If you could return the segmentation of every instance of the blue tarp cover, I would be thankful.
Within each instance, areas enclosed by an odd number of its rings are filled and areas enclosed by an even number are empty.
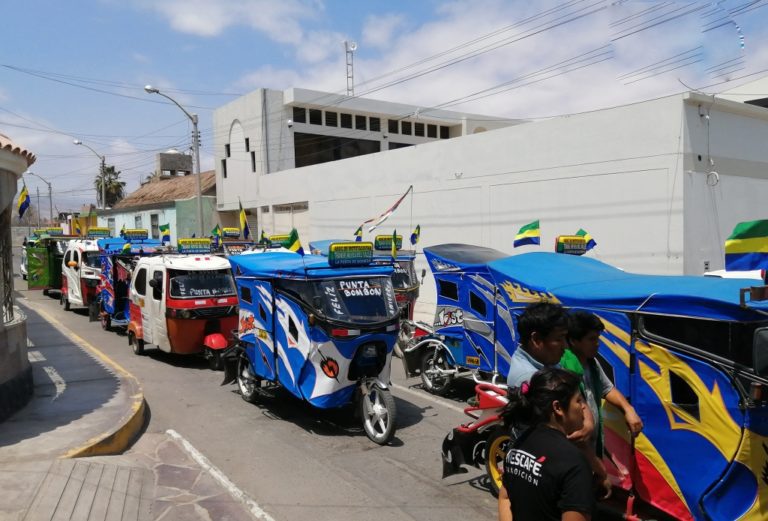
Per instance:
[[[551,293],[565,305],[571,307],[586,307],[716,319],[746,321],[768,319],[754,310],[768,311],[768,301],[747,302],[750,309],[740,308],[740,289],[756,285],[754,280],[691,276],[646,275],[629,273],[589,257],[581,257],[552,253],[537,252],[513,256],[489,262],[488,266],[497,284],[502,285],[506,280],[534,290]]]
[[[247,254],[229,257],[235,276],[250,276],[260,278],[321,279],[335,277],[358,276],[364,275],[369,276],[390,276],[394,269],[390,266],[369,266],[342,268],[330,268],[327,257],[319,255],[308,255],[302,256],[297,253],[284,251],[268,252],[261,253]]]

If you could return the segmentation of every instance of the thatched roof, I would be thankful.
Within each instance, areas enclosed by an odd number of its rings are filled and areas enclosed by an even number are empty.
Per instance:
[[[156,177],[117,203],[112,209],[124,209],[163,203],[170,203],[174,201],[188,199],[197,196],[197,181],[195,175],[188,175],[167,179]],[[216,183],[214,170],[201,173],[201,190],[203,195],[215,195],[215,187]]]
[[[33,153],[23,148],[19,145],[13,142],[10,138],[5,135],[0,133],[0,150],[6,150],[23,157],[26,161],[28,167],[32,165],[36,160],[36,158]]]

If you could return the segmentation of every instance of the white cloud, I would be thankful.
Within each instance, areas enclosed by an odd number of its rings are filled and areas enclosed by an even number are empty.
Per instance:
[[[378,16],[374,15],[367,17],[362,28],[363,41],[366,45],[376,49],[385,50],[389,48],[392,44],[392,40],[396,32],[403,24],[405,20],[404,16],[400,14],[392,13]]]
[[[150,58],[146,55],[138,52],[135,52],[131,53],[131,58],[138,63],[140,63],[145,64],[151,62]]]
[[[296,51],[297,57],[300,61],[308,63],[318,63],[327,60],[332,57],[337,57],[342,55],[344,51],[343,41],[344,37],[341,33],[325,31],[310,31],[304,35],[304,37],[297,47]]]

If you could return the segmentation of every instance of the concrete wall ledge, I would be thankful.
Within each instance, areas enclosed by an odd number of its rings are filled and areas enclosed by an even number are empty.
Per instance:
[[[0,346],[6,346],[5,350],[0,350],[0,422],[5,420],[28,403],[33,393],[33,386],[32,369],[28,360],[27,343],[26,316],[15,306],[14,311],[14,319],[8,323],[0,324]]]

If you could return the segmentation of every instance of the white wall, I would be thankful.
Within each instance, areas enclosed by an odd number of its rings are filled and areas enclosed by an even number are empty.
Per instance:
[[[147,229],[149,233],[149,237],[152,237],[151,228],[151,214],[158,214],[158,225],[171,224],[171,244],[175,244],[178,237],[178,230],[175,207],[167,207],[169,208],[126,212],[102,216],[98,215],[98,226],[108,226],[108,218],[115,218],[114,234],[116,238],[124,225],[126,229],[137,228]],[[142,224],[137,227],[135,221],[135,216],[141,216]]]

